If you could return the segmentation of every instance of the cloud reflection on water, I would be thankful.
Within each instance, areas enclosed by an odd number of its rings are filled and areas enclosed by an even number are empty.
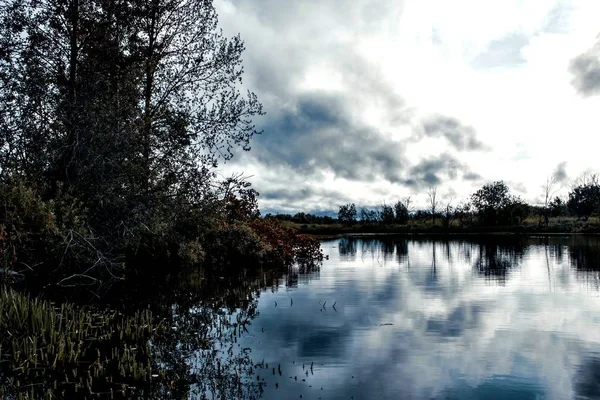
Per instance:
[[[270,377],[265,398],[320,397],[325,398],[431,398],[440,399],[491,398],[546,399],[595,398],[600,396],[600,388],[595,377],[600,375],[600,302],[598,288],[600,241],[596,238],[530,238],[496,237],[491,240],[479,239],[437,241],[390,238],[343,239],[323,242],[324,252],[331,257],[316,274],[298,274],[297,285],[262,294],[259,304],[260,315],[245,342],[252,348],[253,358],[283,365],[283,377]],[[301,365],[316,364],[313,373],[307,376]],[[273,389],[276,380],[280,388]]]

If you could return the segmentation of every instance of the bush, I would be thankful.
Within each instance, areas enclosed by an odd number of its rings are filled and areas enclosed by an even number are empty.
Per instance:
[[[198,204],[180,204],[177,208],[161,204],[145,210],[146,216],[134,214],[128,218],[124,216],[116,228],[102,227],[103,235],[96,235],[88,222],[87,211],[79,200],[67,194],[60,193],[52,200],[44,201],[36,191],[21,183],[4,183],[0,188],[0,200],[3,206],[0,216],[0,255],[5,271],[0,271],[4,275],[24,278],[42,285],[58,285],[63,287],[88,286],[98,288],[108,280],[155,278],[184,271],[217,270],[232,268],[242,269],[267,263],[273,265],[288,265],[294,262],[320,261],[322,257],[318,241],[297,235],[293,229],[284,229],[277,220],[259,219],[255,193],[242,184],[237,190],[227,189],[227,195],[220,199],[215,195]]]

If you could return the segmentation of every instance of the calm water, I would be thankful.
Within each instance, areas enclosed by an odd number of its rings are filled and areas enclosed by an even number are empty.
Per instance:
[[[348,399],[576,399],[600,398],[600,237],[548,238],[524,238],[493,237],[485,239],[437,241],[396,238],[342,239],[321,242],[328,258],[318,272],[287,274],[272,289],[261,292],[257,306],[258,314],[238,341],[239,347],[248,350],[254,362],[264,360],[264,365],[251,372],[257,381],[265,383],[263,398]]]

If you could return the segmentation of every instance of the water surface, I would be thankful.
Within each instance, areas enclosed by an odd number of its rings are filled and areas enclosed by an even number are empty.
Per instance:
[[[257,306],[258,315],[239,340],[240,347],[250,349],[253,361],[265,361],[254,373],[257,381],[265,383],[263,398],[348,399],[600,399],[600,237],[519,238],[496,236],[458,240],[417,240],[402,238],[346,238],[321,242],[324,252],[329,257],[318,272],[297,271],[287,275],[260,295]]]

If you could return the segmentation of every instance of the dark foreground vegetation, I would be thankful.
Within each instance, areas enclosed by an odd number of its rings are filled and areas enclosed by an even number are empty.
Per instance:
[[[566,233],[600,233],[600,181],[597,175],[585,175],[574,182],[566,200],[554,194],[552,178],[544,187],[545,199],[544,205],[529,205],[520,198],[511,194],[507,185],[501,181],[486,184],[470,196],[469,201],[455,205],[451,201],[443,202],[437,198],[437,190],[433,187],[428,193],[429,209],[412,211],[410,198],[399,201],[393,205],[384,204],[378,209],[362,207],[359,212],[354,203],[340,205],[337,219],[327,216],[318,216],[307,213],[268,215],[264,218],[282,221],[302,233],[319,234],[360,233]]]
[[[211,281],[242,276],[264,268],[287,268],[293,264],[314,265],[323,257],[318,243],[275,221],[259,219],[257,193],[241,175],[226,177],[218,175],[217,164],[231,158],[237,149],[247,150],[256,131],[252,119],[263,114],[262,106],[253,92],[241,93],[243,41],[238,37],[226,38],[217,27],[217,17],[211,0],[161,0],[149,1],[75,0],[55,1],[11,0],[0,2],[0,323],[0,398],[111,397],[120,394],[129,397],[141,387],[145,398],[188,396],[176,391],[177,384],[194,385],[203,397],[207,382],[219,383],[223,398],[247,397],[224,395],[223,386],[239,387],[243,370],[238,364],[235,374],[216,361],[217,353],[207,353],[206,380],[191,380],[181,345],[217,350],[210,342],[217,336],[222,350],[225,331],[232,342],[242,323],[225,321],[226,294],[214,295],[212,305],[192,316],[184,307],[173,312],[171,300],[154,314],[146,310],[154,300],[139,304],[141,311],[131,310],[132,298],[124,299],[122,293],[140,293],[139,288],[148,286],[157,299],[164,289],[155,282]],[[195,343],[185,343],[185,333],[175,341],[172,330],[183,317],[196,327]],[[235,294],[238,319],[252,312],[251,290]],[[201,284],[203,292],[212,286]]]
[[[239,37],[225,38],[217,28],[217,16],[210,0],[107,1],[103,0],[71,0],[62,2],[15,0],[1,3],[0,14],[0,248],[3,275],[60,287],[88,286],[96,292],[109,282],[178,273],[184,269],[224,269],[312,260],[320,255],[317,244],[258,216],[257,193],[242,176],[218,177],[217,162],[231,158],[235,149],[249,150],[250,139],[257,133],[251,119],[264,113],[254,93],[241,94],[243,43]]]

